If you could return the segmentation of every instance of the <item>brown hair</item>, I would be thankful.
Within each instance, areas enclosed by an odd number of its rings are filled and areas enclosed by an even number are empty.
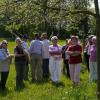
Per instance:
[[[7,40],[3,40],[0,44],[0,50],[2,48],[3,44],[8,44]]]

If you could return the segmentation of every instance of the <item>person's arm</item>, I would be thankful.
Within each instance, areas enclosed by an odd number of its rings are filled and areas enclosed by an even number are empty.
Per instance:
[[[61,55],[61,51],[59,50],[57,51],[49,51],[50,55]]]
[[[73,56],[76,56],[81,55],[82,51],[82,47],[80,45],[75,52],[74,50],[74,52]]]
[[[79,55],[83,52],[80,51],[76,51],[74,53],[77,55]]]
[[[75,53],[71,50],[71,46],[69,46],[66,51],[66,53],[70,56],[71,56]]]
[[[16,49],[15,47],[14,52],[15,57],[21,57],[25,55],[26,54],[18,54],[17,50]]]
[[[49,53],[52,57],[54,55],[53,50],[51,46],[49,46]]]
[[[30,45],[29,52],[31,55],[34,48],[33,41],[32,41]]]
[[[1,61],[5,61],[11,58],[12,56],[11,55],[7,56],[5,56],[3,52],[0,51],[0,59]]]
[[[15,57],[21,57],[25,55],[26,54],[17,54],[16,52],[14,53]]]

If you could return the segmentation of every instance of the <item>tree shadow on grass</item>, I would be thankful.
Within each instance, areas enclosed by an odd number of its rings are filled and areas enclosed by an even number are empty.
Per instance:
[[[25,87],[26,87],[25,84],[21,84],[23,85],[17,86],[15,87],[15,91],[18,92],[24,91]]]
[[[51,82],[53,86],[58,87],[65,87],[65,84],[62,82],[56,82],[58,83],[54,82]]]
[[[42,85],[49,82],[49,79],[44,79],[39,81],[35,80],[31,81],[30,84]]]
[[[6,97],[9,92],[8,88],[3,89],[5,90],[0,89],[0,97]]]

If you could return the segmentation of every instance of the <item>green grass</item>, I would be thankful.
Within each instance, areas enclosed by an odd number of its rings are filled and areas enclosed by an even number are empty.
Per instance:
[[[11,64],[9,76],[7,82],[6,87],[7,85],[7,90],[2,92],[1,90],[0,93],[0,100],[97,100],[96,97],[96,83],[89,83],[88,74],[87,70],[86,70],[85,66],[82,66],[81,79],[80,85],[77,87],[73,87],[71,81],[63,75],[62,74],[61,81],[63,84],[63,86],[58,86],[58,87],[52,84],[51,84],[50,80],[47,82],[43,81],[43,82],[39,84],[40,83],[31,83],[30,81],[31,77],[29,72],[29,81],[25,81],[25,87],[22,89],[16,89],[15,86],[15,78],[16,74],[15,71],[14,62]],[[9,42],[9,49],[11,53],[13,53],[14,45],[15,47],[15,42]],[[60,41],[61,44],[63,44],[63,41]]]

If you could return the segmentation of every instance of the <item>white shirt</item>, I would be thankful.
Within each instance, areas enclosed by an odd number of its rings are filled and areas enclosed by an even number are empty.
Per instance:
[[[43,46],[42,52],[42,56],[44,59],[48,59],[49,57],[49,47],[50,41],[48,39],[44,39],[42,42]]]

